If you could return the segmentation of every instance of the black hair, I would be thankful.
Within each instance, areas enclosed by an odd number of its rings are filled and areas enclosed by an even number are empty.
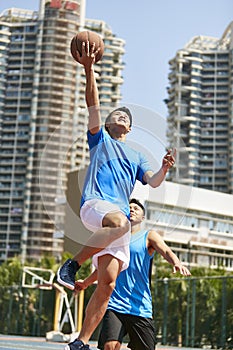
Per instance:
[[[107,117],[105,121],[105,128],[108,133],[108,127],[106,125],[109,121],[111,117],[112,114],[117,111],[122,111],[126,113],[129,117],[130,121],[130,128],[132,125],[132,115],[130,111],[127,107],[120,107],[116,109],[111,112]]]
[[[132,198],[131,200],[130,198],[129,204],[134,203],[140,207],[143,211],[144,216],[145,214],[145,209],[141,202],[138,200],[134,198]]]

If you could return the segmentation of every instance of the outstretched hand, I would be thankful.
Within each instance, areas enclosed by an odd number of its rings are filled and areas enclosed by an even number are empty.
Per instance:
[[[187,276],[191,276],[191,273],[188,268],[181,264],[177,264],[173,266],[173,273],[177,273],[175,272],[179,271],[181,275]]]
[[[165,171],[166,171],[172,167],[175,163],[176,150],[169,149],[163,159],[162,166]]]
[[[82,43],[82,52],[81,56],[78,50],[76,52],[76,58],[78,62],[86,67],[93,65],[95,63],[96,57],[98,53],[100,50],[100,48],[96,48],[95,45],[95,41],[91,46],[89,41]]]

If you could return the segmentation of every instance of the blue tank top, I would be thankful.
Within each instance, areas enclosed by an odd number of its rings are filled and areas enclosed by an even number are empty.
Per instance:
[[[88,131],[88,141],[90,152],[90,164],[88,168],[82,193],[81,206],[83,205],[86,200],[95,199],[97,198],[108,201],[115,204],[129,217],[129,199],[137,179],[143,184],[147,184],[143,180],[143,176],[146,171],[151,170],[151,168],[147,160],[142,153],[134,150],[125,143],[114,139],[106,132],[101,128],[99,132],[93,135]]]
[[[116,311],[120,313],[129,314],[143,317],[152,318],[152,300],[150,288],[150,280],[149,275],[151,262],[154,255],[149,255],[146,243],[148,231],[140,231],[131,236],[130,247],[130,263],[128,268],[120,273],[116,281],[116,285],[109,301],[108,308],[109,309]]]

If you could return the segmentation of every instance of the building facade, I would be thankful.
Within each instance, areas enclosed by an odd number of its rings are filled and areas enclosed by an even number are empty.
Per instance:
[[[165,101],[168,108],[168,122],[167,135],[169,144],[177,149],[177,165],[170,173],[170,177],[175,182],[227,193],[233,193],[233,22],[231,22],[220,39],[203,36],[194,37],[184,48],[178,51],[173,59],[169,63],[170,67],[168,93],[168,97]]]
[[[0,178],[0,262],[15,255],[20,255],[22,260],[29,259],[39,259],[46,253],[53,255],[59,259],[63,250],[62,232],[65,212],[62,205],[57,204],[66,191],[67,183],[67,172],[81,168],[88,164],[89,156],[86,139],[88,113],[85,101],[85,77],[82,66],[76,63],[70,53],[70,41],[79,30],[93,30],[101,35],[105,44],[105,51],[102,59],[94,66],[100,93],[100,101],[103,108],[103,117],[109,112],[109,108],[117,106],[121,99],[122,74],[124,66],[123,59],[125,42],[116,36],[105,22],[96,20],[87,19],[82,27],[80,21],[80,2],[76,0],[71,1],[61,0],[41,0],[39,12],[20,9],[8,9],[0,14]]]
[[[166,181],[159,187],[149,191],[148,196],[145,201],[146,213],[145,227],[149,229],[153,228],[161,234],[163,238],[186,266],[195,267],[223,268],[229,271],[233,271],[233,197],[232,195],[175,183]]]

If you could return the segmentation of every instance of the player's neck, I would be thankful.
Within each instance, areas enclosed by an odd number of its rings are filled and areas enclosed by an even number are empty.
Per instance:
[[[113,128],[115,129],[111,130],[110,136],[114,139],[118,141],[125,142],[126,140],[126,136],[128,132],[127,131],[126,133],[124,128],[119,128],[119,127],[117,128]]]
[[[132,235],[135,234],[141,230],[141,223],[140,223],[133,225],[131,223],[131,233]]]
[[[113,135],[111,137],[116,140],[118,141],[125,142],[126,140],[126,135],[124,134],[119,134],[121,133]]]

